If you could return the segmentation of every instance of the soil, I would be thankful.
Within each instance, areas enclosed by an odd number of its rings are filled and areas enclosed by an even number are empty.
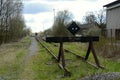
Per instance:
[[[24,69],[22,73],[23,74],[21,74],[19,79],[22,80],[33,80],[34,71],[33,70],[31,64],[32,66],[32,63],[33,59],[32,59],[38,52],[37,42],[35,38],[33,37],[31,37],[31,44],[29,48],[29,52],[27,54],[23,62],[23,65]],[[29,73],[29,77],[28,75]]]
[[[37,42],[34,37],[31,37],[31,44],[29,48],[29,51],[25,59],[25,63],[26,62],[33,56],[36,55],[38,50],[37,43]]]

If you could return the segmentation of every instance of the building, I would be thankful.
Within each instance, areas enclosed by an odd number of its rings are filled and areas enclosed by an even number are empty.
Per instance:
[[[84,36],[99,36],[100,34],[100,30],[98,26],[94,23],[88,23],[84,24],[78,24],[80,28],[79,32],[76,34],[80,34]]]
[[[108,4],[104,5],[105,8],[106,6],[106,20],[107,28],[106,26],[107,32],[107,36],[110,37],[118,39],[120,39],[120,0],[117,0]]]

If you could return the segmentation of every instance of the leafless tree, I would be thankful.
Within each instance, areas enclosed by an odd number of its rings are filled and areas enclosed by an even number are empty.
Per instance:
[[[93,12],[89,12],[84,16],[84,20],[85,22],[83,23],[90,23],[94,24],[100,28],[101,30],[101,35],[105,36],[106,20],[106,18],[105,11],[103,10],[98,10],[100,11]]]
[[[93,12],[87,12],[85,16],[84,17],[84,23],[88,24],[89,23],[95,23],[96,21],[96,17]]]
[[[23,7],[22,0],[0,0],[0,44],[3,43],[8,42],[14,39],[18,40],[17,39],[22,37],[23,36],[23,32],[24,32],[26,28],[23,16],[22,15],[22,11]]]
[[[56,18],[55,16],[55,21],[52,29],[53,35],[54,36],[69,36],[70,34],[68,30],[67,29],[67,24],[71,21],[73,16],[72,15],[71,13],[66,10],[62,11],[60,11],[58,12]]]

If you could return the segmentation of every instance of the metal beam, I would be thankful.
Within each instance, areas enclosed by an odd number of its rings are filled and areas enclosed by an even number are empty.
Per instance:
[[[46,42],[53,42],[57,43],[62,42],[83,42],[86,43],[84,42],[95,41],[99,41],[99,37],[97,36],[83,36],[81,37],[46,37]]]

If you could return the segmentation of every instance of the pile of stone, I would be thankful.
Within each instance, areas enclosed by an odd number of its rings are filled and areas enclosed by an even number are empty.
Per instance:
[[[90,76],[87,76],[81,79],[82,80],[120,80],[120,72],[114,72],[110,73],[98,74]]]

